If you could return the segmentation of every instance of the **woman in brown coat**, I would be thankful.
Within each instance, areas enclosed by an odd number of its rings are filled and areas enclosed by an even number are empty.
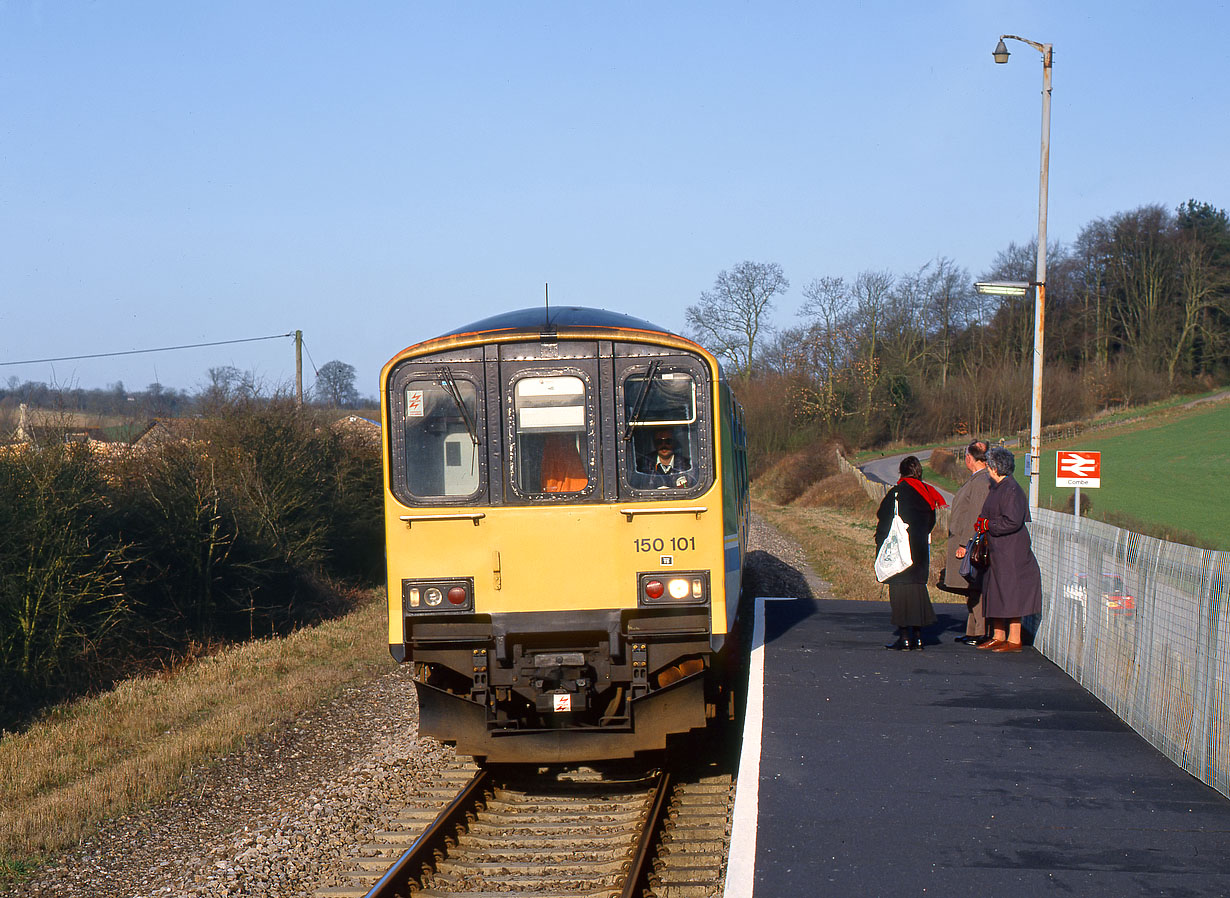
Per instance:
[[[989,564],[983,586],[985,614],[993,629],[993,638],[976,649],[998,652],[1020,652],[1022,643],[1021,617],[1042,612],[1041,570],[1032,551],[1029,531],[1024,525],[1031,520],[1025,494],[1012,475],[1016,462],[1011,452],[1003,447],[993,447],[987,451],[988,472],[992,480],[976,529],[989,535]]]

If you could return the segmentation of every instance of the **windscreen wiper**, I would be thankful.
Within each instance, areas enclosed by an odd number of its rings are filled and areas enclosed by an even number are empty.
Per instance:
[[[641,390],[634,406],[632,414],[626,422],[623,440],[627,441],[631,438],[633,425],[640,422],[641,415],[652,385],[654,377],[660,364],[660,360],[654,360],[650,366]]]
[[[477,431],[477,426],[463,400],[454,378],[449,367],[445,366],[437,370],[437,375],[442,386],[452,399],[462,416],[468,432],[475,446],[480,443]]]

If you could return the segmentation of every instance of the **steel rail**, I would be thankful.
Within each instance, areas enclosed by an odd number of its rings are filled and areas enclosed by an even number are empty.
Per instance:
[[[663,768],[658,774],[658,779],[648,816],[641,833],[620,898],[632,898],[645,894],[649,886],[649,878],[653,870],[653,862],[667,814],[672,783],[670,773]]]
[[[435,865],[441,857],[447,855],[449,841],[456,838],[458,830],[464,828],[468,817],[485,799],[491,785],[490,771],[484,769],[479,771],[448,806],[444,808],[432,823],[368,892],[364,898],[391,898],[403,892],[411,879],[421,882],[426,870]]]

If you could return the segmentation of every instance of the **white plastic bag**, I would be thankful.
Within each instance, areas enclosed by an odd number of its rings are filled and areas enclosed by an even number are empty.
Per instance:
[[[894,497],[894,514],[888,534],[878,551],[875,563],[875,572],[878,581],[882,583],[910,567],[913,562],[909,543],[908,526],[899,515],[896,497]]]

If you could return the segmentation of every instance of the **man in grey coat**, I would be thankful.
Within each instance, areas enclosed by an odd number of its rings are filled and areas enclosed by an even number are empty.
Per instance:
[[[972,584],[960,575],[961,562],[964,557],[967,543],[974,535],[974,524],[980,514],[988,493],[991,481],[987,472],[986,455],[988,443],[976,439],[967,446],[964,463],[971,476],[955,495],[949,516],[947,555],[941,587],[947,591],[965,595],[968,612],[966,634],[955,640],[961,644],[976,645],[988,640],[980,584]]]

